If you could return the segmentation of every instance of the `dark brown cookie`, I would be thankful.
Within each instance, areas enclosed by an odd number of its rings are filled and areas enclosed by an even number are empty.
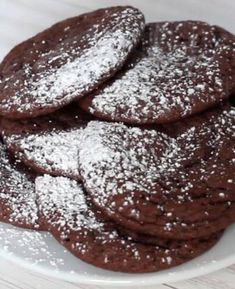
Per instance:
[[[202,239],[181,240],[167,239],[161,239],[161,238],[150,235],[137,233],[133,231],[123,228],[118,228],[119,233],[130,240],[134,240],[135,242],[159,246],[167,249],[172,248],[170,249],[179,248],[184,248],[185,252],[189,253],[198,242],[208,242],[212,238],[221,236],[223,232],[222,231],[218,233],[208,236]]]
[[[185,241],[198,238],[203,240],[209,235],[215,234],[225,229],[230,225],[235,222],[235,203],[227,202],[227,209],[225,213],[221,215],[218,214],[218,218],[210,221],[205,220],[197,222],[189,223],[184,222],[180,219],[175,221],[168,221],[161,225],[154,223],[141,223],[136,220],[135,216],[127,218],[124,210],[124,214],[121,214],[118,212],[114,214],[110,214],[110,211],[105,210],[106,217],[111,219],[115,221],[119,224],[138,234],[142,234],[152,236],[156,238],[173,240],[178,241]]]
[[[209,240],[205,241],[195,240],[181,243],[180,245],[167,248],[161,246],[151,245],[135,242],[129,238],[127,239],[121,236],[116,229],[117,225],[109,221],[101,219],[98,212],[90,207],[83,189],[80,184],[67,178],[61,177],[54,178],[48,175],[36,178],[36,191],[41,214],[41,219],[43,223],[59,242],[76,256],[89,263],[102,268],[116,271],[129,272],[150,272],[164,269],[181,264],[187,261],[209,249],[217,240],[219,236],[212,236]]]
[[[0,221],[6,222],[19,227],[34,229],[39,229],[39,222],[38,209],[36,201],[35,189],[34,184],[34,174],[29,172],[25,169],[19,164],[14,164],[13,161],[11,162],[6,151],[6,149],[2,143],[0,145]]]
[[[80,179],[80,175],[78,171],[78,165],[77,160],[78,148],[82,132],[87,123],[90,118],[90,116],[79,110],[73,104],[49,115],[23,120],[14,120],[2,119],[1,124],[1,133],[4,141],[9,151],[28,166],[38,173],[46,173],[56,175],[68,176],[74,179]]]
[[[223,229],[235,220],[234,202],[235,198],[235,154],[234,150],[235,142],[234,134],[235,114],[235,109],[228,103],[200,116],[188,119],[188,125],[172,124],[175,129],[163,127],[162,131],[154,130],[145,130],[138,128],[130,128],[121,124],[91,122],[84,131],[79,157],[80,171],[84,181],[84,185],[94,203],[112,219],[130,229],[163,237],[185,239],[205,236]]]
[[[128,6],[124,7],[119,6],[99,10],[62,21],[15,47],[6,57],[0,66],[0,114],[12,118],[24,118],[33,117],[51,112],[71,102],[75,99],[78,99],[90,92],[103,82],[111,77],[116,71],[122,67],[128,56],[140,39],[144,26],[144,17],[139,10]]]
[[[235,78],[235,36],[216,26],[211,26],[203,22],[193,21],[184,21],[182,22],[171,22],[153,23],[146,25],[145,32],[141,45],[136,49],[126,65],[119,74],[88,96],[80,100],[80,107],[101,119],[119,121],[133,124],[156,123],[165,123],[172,122],[204,110],[210,107],[224,99],[228,98],[234,88]]]

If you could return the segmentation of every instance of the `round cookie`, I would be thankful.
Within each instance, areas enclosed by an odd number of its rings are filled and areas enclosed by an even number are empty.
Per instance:
[[[81,136],[83,130],[90,118],[90,116],[79,110],[73,105],[70,105],[60,110],[45,116],[22,120],[14,120],[2,119],[1,124],[1,133],[4,141],[9,151],[28,166],[38,173],[47,173],[53,175],[61,175],[70,177],[75,179],[79,179],[80,175],[78,171],[77,155]]]
[[[234,121],[235,109],[229,103],[199,117],[188,118],[188,128],[183,122],[181,128],[179,123],[169,130],[165,127],[161,131],[132,128],[119,124],[92,122],[84,129],[79,158],[80,171],[86,189],[91,197],[93,202],[111,218],[127,228],[141,232],[155,235],[161,237],[184,239],[202,237],[223,229],[235,220],[234,202],[235,198],[234,190],[235,182]],[[172,131],[178,126],[180,127],[174,137]]]
[[[36,201],[35,189],[34,184],[34,174],[27,170],[18,163],[15,164],[10,160],[5,147],[1,142],[0,145],[0,221],[6,222],[16,226],[25,228],[34,229],[40,229],[39,222],[38,209]]]
[[[228,98],[235,86],[235,36],[216,26],[211,26],[203,22],[195,21],[185,21],[181,22],[164,22],[147,24],[141,44],[135,50],[125,67],[112,79],[107,82],[96,91],[80,100],[80,105],[83,109],[100,118],[106,120],[119,121],[132,124],[161,123],[166,123],[175,121],[205,110],[224,99]]]
[[[121,236],[116,229],[117,225],[109,221],[102,219],[98,212],[90,206],[83,188],[75,181],[62,177],[55,178],[45,175],[36,179],[36,190],[41,216],[43,223],[59,242],[75,255],[84,261],[99,267],[115,271],[128,272],[132,273],[157,271],[181,264],[209,249],[215,243],[218,237],[213,235],[208,241],[195,240],[181,243],[178,247],[174,246],[167,248],[135,242],[130,238],[127,239]]]
[[[106,8],[65,20],[56,24],[26,41],[16,46],[6,57],[0,66],[0,114],[12,118],[24,118],[33,117],[54,111],[76,99],[80,98],[93,90],[99,85],[112,76],[118,70],[122,67],[130,53],[139,41],[144,29],[144,17],[138,9],[127,6],[118,6],[116,7]]]

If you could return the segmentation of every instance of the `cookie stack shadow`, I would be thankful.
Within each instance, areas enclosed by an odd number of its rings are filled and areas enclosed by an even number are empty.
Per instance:
[[[157,271],[182,264],[210,249],[219,239],[227,227],[235,221],[235,36],[222,28],[198,21],[164,22],[146,24],[142,13],[137,8],[120,6],[102,9],[62,21],[12,49],[0,65],[0,96],[1,134],[0,153],[1,157],[0,174],[0,220],[24,228],[49,231],[61,244],[81,260],[104,269],[132,273]]]

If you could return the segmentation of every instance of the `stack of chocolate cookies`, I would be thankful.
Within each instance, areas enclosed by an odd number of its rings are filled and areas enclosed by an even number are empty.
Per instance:
[[[0,220],[24,228],[49,231],[60,243],[81,260],[105,269],[126,272],[153,272],[181,264],[201,254],[212,247],[219,239],[226,227],[235,222],[235,96],[235,36],[222,28],[198,21],[145,23],[144,15],[136,8],[120,6],[102,9],[60,22],[15,47],[0,64],[0,113],[1,117],[0,170]]]

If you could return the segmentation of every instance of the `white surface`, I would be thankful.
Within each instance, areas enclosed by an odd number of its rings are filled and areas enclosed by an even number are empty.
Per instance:
[[[161,20],[194,19],[206,20],[211,23],[220,25],[235,33],[235,23],[234,19],[235,3],[233,0],[209,0],[205,1],[195,0],[152,0],[114,1],[108,0],[104,1],[86,0],[42,0],[38,1],[32,0],[0,0],[0,59],[16,44],[58,20],[85,12],[92,9],[105,6],[109,6],[113,3],[120,4],[132,4],[142,9],[145,13],[148,21]],[[175,269],[176,273],[168,275],[166,271],[159,273],[143,275],[131,275],[112,273],[96,269],[77,260],[68,253],[64,254],[64,250],[51,239],[43,235],[37,236],[42,242],[46,241],[46,246],[52,246],[51,255],[49,257],[50,261],[54,258],[58,261],[62,256],[66,260],[65,267],[61,261],[59,266],[63,273],[51,273],[51,266],[50,262],[42,262],[36,266],[32,266],[33,259],[23,262],[22,258],[24,254],[29,257],[28,250],[29,246],[23,249],[19,230],[15,241],[10,240],[10,246],[14,243],[14,254],[8,257],[16,263],[23,265],[32,270],[37,270],[44,273],[59,277],[65,280],[78,281],[81,283],[87,283],[89,277],[89,283],[93,283],[92,288],[99,288],[100,283],[108,285],[107,281],[120,281],[116,284],[123,284],[120,280],[127,284],[135,279],[136,284],[141,288],[145,285],[152,283],[154,278],[154,283],[175,281],[184,278],[190,278],[196,275],[204,273],[205,274],[213,270],[235,263],[235,246],[232,244],[235,236],[235,226],[226,233],[226,234],[219,244],[213,249],[205,255],[196,259],[190,264],[186,264]],[[10,262],[5,259],[6,255],[3,252],[2,240],[6,240],[6,231],[1,224],[0,229],[0,245],[1,251],[0,272],[6,271],[7,273],[3,276],[12,276],[5,278],[10,278],[3,287],[1,281],[6,277],[0,277],[0,288],[32,288],[52,288],[48,283],[56,284],[54,288],[58,289],[63,288],[83,288],[90,289],[87,285],[76,287],[68,283],[60,282],[55,279],[48,279],[20,269],[17,275],[11,273],[11,268],[18,268]],[[224,274],[224,281],[222,277],[219,282],[215,282],[211,279],[205,277],[176,285],[172,285],[172,288],[209,288],[210,284],[213,284],[214,288],[235,288],[234,267],[223,272],[213,275],[215,279],[218,275]],[[11,280],[21,280],[22,275],[19,272],[24,272],[25,276],[32,276],[27,278],[34,280],[30,283],[19,281],[19,287],[15,287]],[[78,275],[74,274],[67,274],[72,269],[78,272],[87,271],[87,275],[82,273],[78,280]],[[36,280],[48,280],[47,285],[35,284]],[[40,252],[42,259],[48,259]],[[171,288],[170,285],[165,285],[165,288]],[[218,262],[215,263],[211,260],[217,260]],[[205,262],[203,266],[199,265]],[[14,234],[8,236],[14,236]]]

